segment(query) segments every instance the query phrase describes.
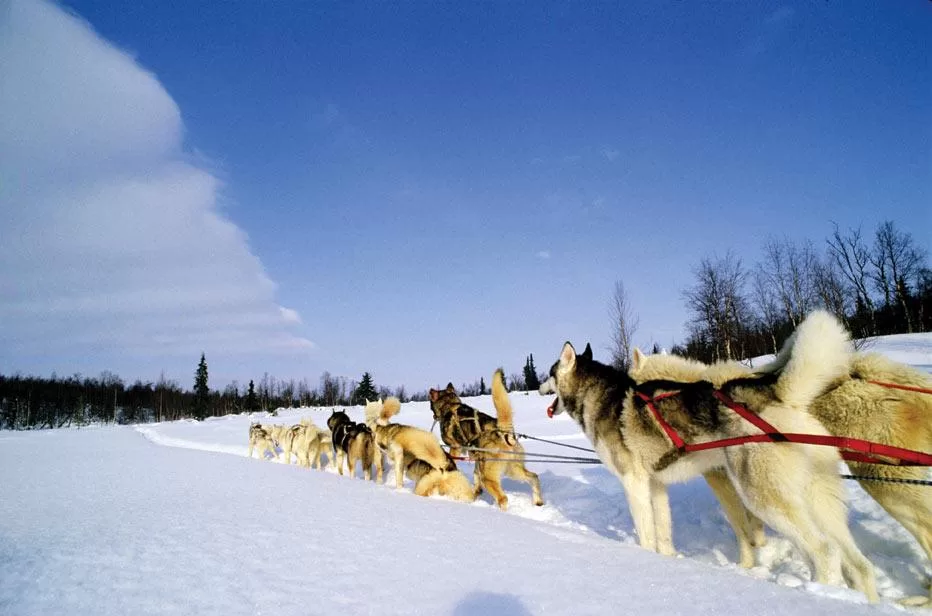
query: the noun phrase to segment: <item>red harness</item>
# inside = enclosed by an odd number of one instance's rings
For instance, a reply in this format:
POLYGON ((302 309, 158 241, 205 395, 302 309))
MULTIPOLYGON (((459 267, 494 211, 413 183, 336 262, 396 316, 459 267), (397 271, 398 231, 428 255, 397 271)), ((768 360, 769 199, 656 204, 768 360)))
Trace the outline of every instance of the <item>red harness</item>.
MULTIPOLYGON (((905 466, 932 466, 932 454, 915 451, 854 438, 793 433, 783 433, 763 419, 719 390, 714 390, 713 395, 721 402, 759 429, 763 433, 692 444, 687 444, 663 417, 654 402, 680 394, 679 391, 666 392, 651 398, 642 392, 634 392, 647 405, 656 420, 678 451, 686 453, 752 443, 771 442, 788 442, 837 447, 846 461, 905 466)), ((903 389, 925 391, 918 388, 904 386, 894 386, 903 389)))

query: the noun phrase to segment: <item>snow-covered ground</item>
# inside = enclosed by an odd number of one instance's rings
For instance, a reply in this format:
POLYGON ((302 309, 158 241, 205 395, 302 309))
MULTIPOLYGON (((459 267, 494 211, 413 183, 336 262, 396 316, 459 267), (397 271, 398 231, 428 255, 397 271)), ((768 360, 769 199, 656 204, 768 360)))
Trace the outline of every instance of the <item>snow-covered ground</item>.
MULTIPOLYGON (((621 484, 601 465, 528 462, 541 475, 545 507, 533 507, 527 485, 506 482, 511 507, 506 514, 493 507, 487 495, 472 505, 412 495, 410 483, 403 490, 323 472, 246 458, 246 434, 251 418, 246 415, 140 426, 0 433, 0 614, 220 614, 604 614, 624 612, 678 614, 813 614, 904 613, 895 599, 925 593, 926 566, 917 542, 851 481, 851 526, 858 544, 875 566, 883 604, 871 607, 856 591, 813 584, 803 558, 786 540, 772 534, 754 570, 737 568, 735 538, 702 479, 671 487, 675 544, 683 558, 666 558, 638 548, 621 484)), ((570 418, 546 418, 547 399, 532 393, 512 393, 517 431, 584 448, 588 443, 570 418)), ((932 366, 932 335, 901 336, 875 341, 871 349, 923 366, 932 366)), ((431 428, 428 403, 405 404, 397 420, 431 428)), ((331 409, 283 410, 275 422, 290 423, 307 416, 322 426, 331 409)), ((529 440, 527 451, 587 456, 581 452, 529 440)), ((491 399, 482 396, 467 401, 491 412, 491 399)), ((350 413, 361 420, 361 407, 350 413)), ((471 476, 471 464, 460 465, 471 476)))

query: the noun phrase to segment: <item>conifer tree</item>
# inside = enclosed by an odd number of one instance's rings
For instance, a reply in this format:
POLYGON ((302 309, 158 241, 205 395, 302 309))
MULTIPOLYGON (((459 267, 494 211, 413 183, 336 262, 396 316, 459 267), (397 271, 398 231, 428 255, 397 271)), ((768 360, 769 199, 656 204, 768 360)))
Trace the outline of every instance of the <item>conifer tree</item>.
POLYGON ((364 404, 368 401, 375 401, 378 397, 378 393, 374 385, 371 373, 365 372, 353 395, 353 404, 364 404))
POLYGON ((204 419, 207 415, 209 401, 208 370, 205 356, 203 352, 196 372, 194 387, 194 395, 193 414, 196 419, 204 419))
POLYGON ((528 391, 536 390, 540 387, 540 383, 533 360, 533 356, 532 354, 528 356, 524 370, 524 376, 525 386, 528 391))
POLYGON ((259 410, 259 406, 258 399, 256 394, 253 380, 250 380, 249 383, 248 390, 246 398, 246 408, 248 412, 255 412, 259 410))

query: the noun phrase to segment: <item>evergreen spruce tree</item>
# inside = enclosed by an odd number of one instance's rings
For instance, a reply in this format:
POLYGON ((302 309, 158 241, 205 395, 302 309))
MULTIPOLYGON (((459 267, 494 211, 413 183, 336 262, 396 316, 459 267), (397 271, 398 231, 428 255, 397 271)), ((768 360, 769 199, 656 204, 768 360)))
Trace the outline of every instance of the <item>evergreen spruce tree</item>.
POLYGON ((248 412, 255 412, 259 410, 259 406, 258 399, 256 394, 253 380, 250 380, 247 393, 245 405, 248 412))
POLYGON ((204 419, 207 415, 209 400, 208 373, 206 359, 203 352, 196 372, 194 387, 194 395, 193 416, 198 419, 204 419))
POLYGON ((484 381, 484 377, 480 377, 480 388, 479 395, 485 395, 488 393, 485 382, 484 381))
POLYGON ((365 372, 353 395, 352 400, 353 404, 364 405, 368 401, 373 401, 379 398, 378 393, 374 385, 371 373, 365 372))
POLYGON ((533 360, 533 356, 532 354, 528 356, 524 370, 524 374, 525 386, 528 391, 536 390, 540 387, 540 383, 533 360))

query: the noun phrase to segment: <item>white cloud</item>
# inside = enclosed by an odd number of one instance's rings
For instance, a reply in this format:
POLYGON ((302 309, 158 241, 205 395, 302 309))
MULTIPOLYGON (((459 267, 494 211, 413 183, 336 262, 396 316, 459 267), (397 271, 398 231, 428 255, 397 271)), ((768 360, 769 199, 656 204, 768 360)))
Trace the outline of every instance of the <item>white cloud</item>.
POLYGON ((550 259, 551 255, 549 251, 545 250, 543 250, 536 253, 537 258, 545 260, 550 259))
POLYGON ((275 286, 250 248, 245 233, 221 214, 216 203, 222 187, 215 176, 192 163, 182 149, 183 126, 179 109, 157 79, 126 54, 100 38, 79 19, 46 2, 15 0, 0 13, 0 222, 0 370, 16 369, 15 358, 23 354, 74 353, 87 348, 112 362, 124 353, 174 355, 209 349, 218 353, 293 353, 311 348, 312 342, 292 332, 301 322, 299 314, 274 302, 275 286))

